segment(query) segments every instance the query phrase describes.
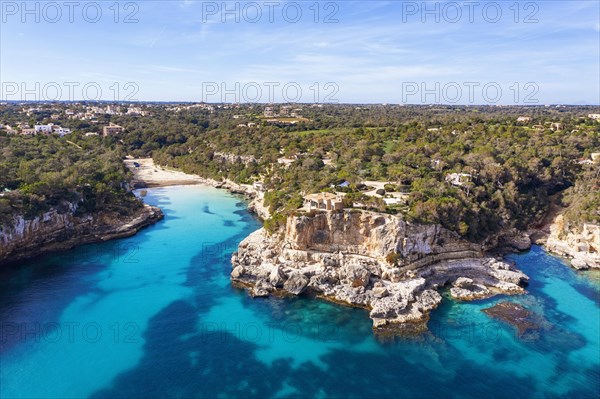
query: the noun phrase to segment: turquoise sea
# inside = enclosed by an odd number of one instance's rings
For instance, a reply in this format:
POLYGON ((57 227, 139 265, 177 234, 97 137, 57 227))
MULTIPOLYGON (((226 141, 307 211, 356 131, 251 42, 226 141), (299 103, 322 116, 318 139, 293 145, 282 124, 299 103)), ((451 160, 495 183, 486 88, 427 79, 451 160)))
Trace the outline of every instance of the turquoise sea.
POLYGON ((414 339, 377 339, 372 333, 368 312, 308 299, 253 299, 229 285, 230 255, 242 238, 261 226, 247 211, 243 200, 224 191, 202 186, 184 186, 148 190, 145 201, 163 208, 166 218, 131 238, 82 247, 65 253, 47 256, 0 270, 0 398, 453 398, 600 398, 600 291, 597 274, 576 273, 561 261, 535 246, 528 253, 510 256, 532 279, 526 295, 459 304, 448 299, 432 315, 429 333, 414 339), (480 310, 503 300, 519 302, 535 313, 543 327, 540 333, 518 338, 514 328, 488 316, 480 310))

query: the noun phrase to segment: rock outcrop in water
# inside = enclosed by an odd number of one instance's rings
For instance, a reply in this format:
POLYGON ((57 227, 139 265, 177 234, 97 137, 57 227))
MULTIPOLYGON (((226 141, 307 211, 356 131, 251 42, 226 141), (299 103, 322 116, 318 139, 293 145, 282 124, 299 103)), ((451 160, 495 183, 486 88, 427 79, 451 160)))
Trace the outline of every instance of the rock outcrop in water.
POLYGON ((502 321, 515 327, 517 330, 518 337, 523 338, 528 335, 529 337, 537 335, 538 331, 543 329, 543 324, 540 317, 535 315, 525 307, 517 303, 503 301, 489 308, 483 309, 481 311, 492 317, 502 321))
POLYGON ((29 220, 21 216, 15 218, 12 223, 0 226, 0 264, 29 258, 43 253, 70 249, 78 245, 126 237, 133 235, 142 228, 162 219, 163 215, 162 211, 158 208, 146 205, 128 217, 110 213, 89 214, 75 217, 76 206, 68 202, 61 213, 55 209, 29 220))
POLYGON ((408 223, 396 216, 363 211, 346 210, 338 212, 322 212, 289 217, 284 231, 269 236, 264 229, 256 231, 240 243, 238 252, 233 255, 231 279, 234 283, 247 288, 253 296, 267 296, 271 294, 312 295, 335 302, 368 309, 375 329, 424 330, 430 312, 441 302, 440 288, 448 284, 452 286, 451 293, 456 299, 468 300, 487 297, 500 293, 514 294, 524 292, 522 286, 529 278, 505 262, 484 256, 481 247, 463 240, 456 234, 438 225, 420 225, 408 223))

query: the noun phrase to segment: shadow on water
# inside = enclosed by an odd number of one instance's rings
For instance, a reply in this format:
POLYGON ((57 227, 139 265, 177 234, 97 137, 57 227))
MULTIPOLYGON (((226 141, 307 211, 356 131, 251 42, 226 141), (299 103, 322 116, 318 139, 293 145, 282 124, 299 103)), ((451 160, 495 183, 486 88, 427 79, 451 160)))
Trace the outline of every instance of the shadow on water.
POLYGON ((184 301, 178 301, 171 304, 152 319, 145 334, 145 354, 136 368, 118 376, 110 388, 103 389, 90 396, 95 399, 106 398, 269 398, 278 396, 294 398, 317 397, 346 398, 434 398, 452 392, 454 398, 477 398, 487 395, 509 397, 534 397, 535 393, 528 379, 508 373, 498 373, 492 368, 486 369, 462 361, 455 375, 450 378, 440 378, 425 367, 419 367, 405 359, 402 351, 392 350, 386 354, 374 354, 335 350, 322 357, 326 369, 305 362, 294 369, 289 360, 278 360, 269 365, 257 360, 256 351, 260 348, 252 343, 242 341, 229 332, 212 335, 202 335, 197 332, 198 313, 195 307, 184 301))
POLYGON ((215 215, 215 213, 211 211, 208 204, 205 204, 203 207, 203 212, 207 214, 214 215, 215 215))
POLYGON ((231 293, 231 288, 228 284, 224 287, 221 283, 224 280, 229 280, 229 275, 231 271, 231 256, 237 249, 239 242, 252 232, 260 227, 260 221, 247 211, 235 211, 234 213, 240 217, 239 224, 244 227, 243 230, 227 240, 221 242, 207 243, 203 243, 199 252, 190 260, 190 266, 187 271, 185 286, 192 287, 196 295, 197 312, 207 312, 214 305, 217 298, 231 293))
MULTIPOLYGON (((246 225, 242 232, 230 239, 204 248, 192 259, 187 274, 186 285, 193 287, 196 295, 191 302, 176 301, 152 318, 145 335, 144 354, 137 367, 116 377, 111 386, 96 392, 91 398, 140 397, 222 398, 273 397, 303 398, 308 397, 350 398, 424 398, 447 397, 465 398, 498 397, 532 398, 541 396, 538 388, 526 374, 509 372, 497 364, 518 364, 524 357, 512 347, 501 343, 481 343, 483 350, 490 352, 494 363, 484 366, 464 356, 443 337, 436 337, 420 342, 403 340, 378 345, 378 349, 362 351, 355 348, 371 333, 370 324, 364 311, 348 309, 304 298, 283 299, 279 298, 255 299, 223 282, 229 279, 231 253, 236 250, 238 242, 258 226, 257 221, 244 210, 239 210, 240 225, 246 225), (273 322, 294 322, 306 325, 325 324, 340 326, 337 338, 343 347, 328 348, 320 358, 321 366, 308 361, 294 367, 292 359, 281 358, 269 364, 259 360, 256 353, 263 348, 255 343, 242 340, 228 331, 208 336, 198 329, 199 321, 220 299, 238 294, 244 309, 266 315, 273 322)), ((537 344, 537 351, 558 354, 556 372, 573 372, 577 367, 560 351, 568 352, 583 345, 582 337, 572 336, 554 342, 548 338, 537 344), (561 364, 569 370, 561 370, 561 364)), ((581 370, 590 378, 591 387, 575 387, 567 396, 592 397, 598 379, 598 369, 581 370)), ((543 284, 534 284, 529 288, 542 298, 531 305, 544 311, 558 307, 556 301, 542 292, 543 284)), ((445 300, 434 320, 451 322, 460 305, 445 300)), ((543 396, 552 398, 552 387, 547 386, 543 396)), ((480 301, 490 305, 498 300, 480 301)))
MULTIPOLYGON (((0 268, 0 327, 10 329, 17 325, 33 328, 59 322, 62 313, 76 298, 95 294, 99 301, 107 292, 98 287, 99 280, 102 276, 101 272, 118 263, 127 266, 133 255, 138 253, 139 249, 151 237, 148 233, 167 228, 163 220, 144 228, 135 236, 101 243, 85 244, 65 252, 44 254, 22 262, 13 263, 0 268)), ((37 339, 35 334, 8 334, 3 334, 0 343, 0 353, 5 353, 16 345, 20 345, 28 341, 37 339)), ((166 204, 165 200, 159 200, 160 204, 166 204)))
POLYGON ((64 309, 78 296, 85 295, 96 290, 95 282, 90 278, 106 268, 107 264, 94 262, 83 264, 64 264, 58 255, 49 255, 36 260, 16 265, 10 270, 3 270, 0 276, 0 318, 0 325, 4 332, 0 341, 0 353, 6 354, 8 350, 15 346, 36 338, 36 334, 10 334, 11 330, 16 328, 20 332, 25 328, 29 331, 36 331, 36 327, 50 323, 57 322, 64 309), (35 307, 29 305, 35 302, 35 307))
MULTIPOLYGON (((482 341, 477 348, 454 347, 447 336, 430 335, 429 339, 418 342, 409 340, 389 342, 384 345, 372 341, 370 321, 365 310, 351 309, 304 298, 283 299, 279 298, 255 299, 229 285, 230 258, 240 241, 260 226, 258 220, 245 210, 245 202, 237 202, 234 214, 240 217, 223 221, 224 227, 242 230, 233 237, 224 241, 204 244, 190 261, 185 273, 185 286, 192 288, 193 295, 169 303, 151 318, 144 333, 143 353, 135 367, 116 376, 110 384, 92 394, 91 398, 260 398, 283 397, 297 398, 314 397, 343 398, 426 398, 449 397, 462 398, 499 397, 514 398, 552 397, 551 380, 542 393, 527 373, 535 373, 536 369, 516 370, 525 356, 512 345, 501 342, 495 344, 482 341), (221 301, 233 298, 236 312, 256 313, 275 323, 296 323, 305 326, 326 325, 336 327, 335 345, 327 345, 317 342, 314 347, 303 348, 304 343, 276 342, 269 348, 225 330, 214 334, 207 334, 199 328, 202 318, 221 301), (318 362, 305 361, 296 364, 292 358, 296 352, 318 350, 318 362), (491 361, 484 357, 475 361, 463 350, 489 352, 491 361), (270 363, 261 354, 266 349, 282 350, 270 363)), ((72 284, 73 292, 52 291, 53 298, 35 298, 36 307, 46 299, 59 301, 61 310, 76 297, 94 290, 98 272, 104 270, 108 263, 90 261, 84 268, 81 262, 60 262, 61 257, 55 256, 50 264, 61 265, 57 271, 38 265, 17 278, 23 280, 14 294, 19 295, 33 282, 46 283, 48 278, 59 279, 51 284, 66 285, 61 279, 82 279, 84 283, 72 284)), ((548 361, 558 360, 554 370, 557 381, 561 373, 574 373, 578 366, 564 354, 581 345, 577 337, 560 337, 557 342, 545 341, 533 350, 554 355, 548 361), (563 343, 562 339, 568 339, 578 344, 563 343)), ((554 324, 570 321, 569 316, 559 312, 556 300, 543 292, 546 283, 533 281, 530 287, 531 294, 520 300, 543 313, 555 310, 550 319, 554 324)), ((567 397, 597 397, 599 376, 598 367, 579 370, 589 382, 589 386, 575 386, 567 397)), ((431 319, 442 323, 461 323, 460 305, 446 300, 431 319)), ((166 208, 167 218, 176 218, 163 191, 159 189, 149 195, 150 203, 166 208)), ((107 250, 118 243, 99 244, 99 248, 107 250)), ((149 229, 168 228, 160 222, 149 229)), ((143 233, 129 241, 146 240, 143 233)), ((0 301, 0 315, 4 315, 2 305, 0 301)), ((53 313, 49 319, 59 317, 53 313)))
POLYGON ((370 324, 364 311, 341 307, 304 298, 285 299, 275 298, 256 300, 226 284, 229 279, 231 253, 237 249, 237 243, 258 226, 257 221, 245 211, 239 211, 246 228, 233 238, 204 248, 191 260, 187 275, 186 285, 193 287, 196 294, 192 301, 175 301, 152 318, 145 333, 144 355, 136 367, 116 377, 110 386, 93 394, 91 398, 147 397, 214 398, 326 397, 337 398, 395 398, 399 397, 430 398, 451 393, 456 397, 467 398, 484 396, 533 397, 535 393, 527 378, 507 373, 499 373, 492 366, 487 370, 463 360, 455 350, 437 342, 421 346, 414 342, 405 342, 386 344, 383 352, 370 353, 347 349, 328 349, 320 359, 324 365, 318 366, 309 361, 293 367, 292 359, 280 359, 268 364, 258 359, 257 352, 262 347, 255 343, 241 340, 233 333, 225 331, 208 335, 198 329, 202 315, 208 312, 221 298, 239 294, 243 307, 249 311, 256 310, 275 322, 292 322, 307 325, 325 324, 343 326, 336 338, 346 347, 353 348, 371 334, 370 324), (429 367, 419 367, 420 363, 428 362, 437 357, 447 357, 446 362, 451 360, 456 373, 452 376, 440 369, 445 362, 429 367))
POLYGON ((171 304, 150 320, 145 336, 144 355, 135 369, 122 374, 116 378, 111 388, 101 390, 92 395, 91 398, 211 398, 221 397, 242 398, 271 398, 280 388, 282 381, 291 369, 287 362, 278 362, 276 368, 271 368, 256 360, 255 353, 257 345, 239 340, 229 332, 213 336, 203 336, 195 333, 198 319, 197 309, 184 301, 178 301, 171 304))

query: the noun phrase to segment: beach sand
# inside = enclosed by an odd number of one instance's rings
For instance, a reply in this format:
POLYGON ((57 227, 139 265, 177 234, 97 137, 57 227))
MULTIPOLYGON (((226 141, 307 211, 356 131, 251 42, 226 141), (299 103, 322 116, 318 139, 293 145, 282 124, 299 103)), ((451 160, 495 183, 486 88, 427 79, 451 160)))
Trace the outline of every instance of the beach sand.
POLYGON ((155 165, 152 158, 140 158, 138 159, 127 159, 124 161, 126 165, 132 172, 134 176, 133 183, 135 187, 160 187, 178 185, 185 185, 206 183, 206 181, 199 176, 187 174, 179 171, 171 170, 155 165))

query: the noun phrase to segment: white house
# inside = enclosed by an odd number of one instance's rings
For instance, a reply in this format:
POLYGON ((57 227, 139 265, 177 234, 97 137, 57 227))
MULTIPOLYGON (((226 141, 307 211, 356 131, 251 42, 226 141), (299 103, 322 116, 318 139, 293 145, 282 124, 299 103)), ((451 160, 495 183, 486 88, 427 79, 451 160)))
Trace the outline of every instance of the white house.
POLYGON ((388 206, 391 206, 401 204, 403 203, 402 199, 394 197, 390 198, 383 198, 384 203, 388 206))
POLYGON ((589 114, 588 117, 595 120, 600 120, 600 114, 589 114))
POLYGON ((466 183, 471 181, 472 177, 472 175, 471 174, 463 173, 451 173, 446 176, 445 181, 455 186, 461 187, 462 186, 466 183))
POLYGON ((317 194, 311 194, 304 197, 304 207, 308 209, 308 210, 317 209, 330 211, 335 210, 339 210, 343 209, 343 204, 341 196, 335 194, 322 192, 317 194))
POLYGON ((71 130, 67 128, 64 128, 59 126, 55 126, 53 133, 57 134, 61 137, 62 137, 68 134, 71 134, 71 130))
POLYGON ((53 132, 54 124, 50 123, 51 124, 43 125, 34 125, 34 129, 36 134, 39 133, 49 134, 53 132))

